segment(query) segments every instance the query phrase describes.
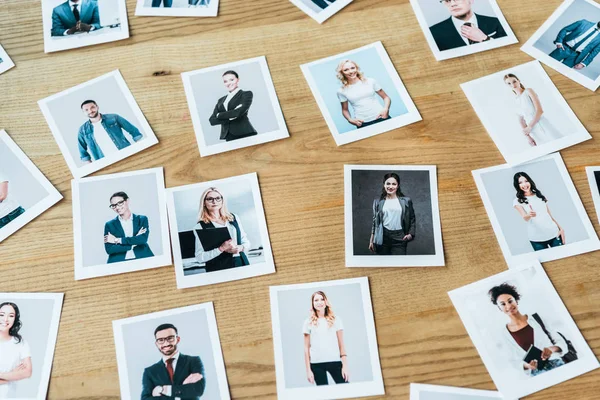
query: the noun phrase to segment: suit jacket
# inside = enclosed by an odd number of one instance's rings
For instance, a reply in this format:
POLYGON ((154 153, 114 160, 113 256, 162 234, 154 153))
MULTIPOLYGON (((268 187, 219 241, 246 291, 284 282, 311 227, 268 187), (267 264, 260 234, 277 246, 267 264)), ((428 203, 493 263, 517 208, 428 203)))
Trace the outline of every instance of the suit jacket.
MULTIPOLYGON (((404 234, 410 234, 414 241, 416 226, 416 220, 414 211, 412 201, 409 197, 397 197, 397 198, 401 205, 402 211, 402 219, 401 224, 404 234)), ((373 244, 382 245, 383 243, 383 207, 386 200, 378 197, 373 202, 373 210, 372 233, 374 236, 373 244)))
POLYGON ((169 377, 165 364, 162 359, 144 370, 142 381, 142 387, 141 400, 156 400, 157 398, 152 396, 153 389, 157 386, 168 385, 172 385, 171 396, 161 396, 160 399, 173 399, 177 396, 183 400, 199 400, 204 392, 206 384, 203 365, 199 356, 189 356, 180 353, 176 365, 172 383, 169 377), (192 373, 199 373, 203 375, 202 379, 196 383, 183 385, 183 381, 192 373))
POLYGON ((134 245, 133 251, 137 259, 155 256, 147 243, 150 231, 149 228, 148 218, 146 216, 133 214, 133 237, 126 237, 118 216, 115 218, 105 223, 104 234, 106 236, 109 232, 118 238, 121 238, 122 244, 116 244, 104 243, 105 250, 108 255, 108 259, 107 263, 125 261, 126 254, 134 245), (146 228, 146 233, 135 236, 142 228, 146 228))
MULTIPOLYGON (((312 0, 313 3, 323 9, 327 8, 330 4, 323 0, 312 0)), ((328 0, 331 2, 335 2, 335 0, 328 0)))
MULTIPOLYGON (((597 24, 586 20, 579 20, 565 27, 560 30, 554 43, 560 43, 567 47, 567 42, 568 42, 577 38, 582 35, 591 28, 597 24)), ((576 59, 575 64, 582 63, 588 66, 600 52, 600 35, 597 35, 579 54, 576 59)))
MULTIPOLYGON (((449 50, 467 45, 458 31, 452 21, 452 17, 449 18, 430 27, 430 30, 438 47, 439 51, 449 50)), ((500 22, 497 18, 475 14, 477 21, 478 28, 484 32, 489 38, 496 39, 507 36, 500 22)))
MULTIPOLYGON (((53 9, 51 35, 54 36, 63 36, 65 31, 75 26, 77 22, 68 1, 66 1, 53 9)), ((91 25, 96 29, 101 29, 99 14, 98 5, 96 0, 81 0, 79 8, 81 22, 91 25)))
POLYGON ((209 120, 211 125, 221 125, 221 130, 220 139, 223 140, 227 138, 230 140, 237 139, 258 134, 251 124, 247 115, 253 100, 253 92, 240 90, 231 99, 226 110, 224 106, 224 102, 227 96, 220 98, 216 105, 212 115, 209 120), (233 121, 229 119, 234 118, 233 121))

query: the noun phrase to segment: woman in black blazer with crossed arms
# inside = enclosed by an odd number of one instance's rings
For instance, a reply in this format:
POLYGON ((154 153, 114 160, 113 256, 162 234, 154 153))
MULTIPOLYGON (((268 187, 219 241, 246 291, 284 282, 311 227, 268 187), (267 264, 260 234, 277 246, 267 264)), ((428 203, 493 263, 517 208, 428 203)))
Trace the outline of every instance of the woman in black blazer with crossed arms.
POLYGON ((239 77, 236 71, 230 70, 225 72, 222 76, 224 84, 229 93, 218 100, 212 115, 209 120, 211 125, 221 125, 221 130, 220 139, 228 141, 239 139, 257 134, 257 132, 249 121, 248 112, 253 100, 253 93, 250 91, 244 91, 239 88, 239 77))

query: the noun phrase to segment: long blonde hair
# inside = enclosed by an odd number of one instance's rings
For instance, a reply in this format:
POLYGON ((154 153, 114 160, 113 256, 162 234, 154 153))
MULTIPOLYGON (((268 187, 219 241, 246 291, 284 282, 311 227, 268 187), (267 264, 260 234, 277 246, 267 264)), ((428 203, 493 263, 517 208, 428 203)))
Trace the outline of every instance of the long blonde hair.
POLYGON ((205 205, 205 200, 209 192, 215 192, 219 194, 222 198, 222 206, 219 212, 221 218, 226 221, 230 222, 234 220, 233 214, 228 212, 226 203, 225 198, 221 192, 215 187, 210 187, 204 191, 200 199, 198 219, 198 223, 202 221, 202 222, 207 223, 211 222, 210 215, 205 205))
POLYGON ((312 294, 311 298, 310 317, 309 317, 311 325, 317 326, 318 320, 318 315, 317 311, 314 307, 314 298, 317 294, 322 296, 326 306, 325 307, 324 316, 328 323, 328 327, 332 327, 335 321, 335 315, 332 308, 331 304, 327 298, 326 294, 322 291, 317 291, 312 294))
POLYGON ((343 87, 345 87, 349 85, 349 83, 342 71, 345 64, 349 62, 355 65, 357 69, 357 77, 362 81, 366 80, 363 73, 360 69, 359 65, 355 62, 349 59, 346 59, 341 61, 338 65, 336 69, 336 76, 342 83, 343 87))

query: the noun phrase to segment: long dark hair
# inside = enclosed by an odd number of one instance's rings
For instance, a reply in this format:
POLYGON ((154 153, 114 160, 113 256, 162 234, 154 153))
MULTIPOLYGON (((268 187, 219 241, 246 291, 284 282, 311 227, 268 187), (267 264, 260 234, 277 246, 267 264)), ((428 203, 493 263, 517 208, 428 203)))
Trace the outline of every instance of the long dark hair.
POLYGON ((15 318, 13 326, 9 330, 9 335, 17 339, 17 343, 20 343, 22 341, 22 337, 19 333, 22 326, 22 322, 20 316, 20 312, 18 307, 15 303, 9 302, 4 302, 0 304, 0 309, 7 305, 11 306, 15 312, 15 318))
POLYGON ((380 199, 384 200, 387 196, 387 192, 385 189, 385 183, 389 178, 393 178, 397 181, 398 185, 396 196, 400 197, 404 197, 404 195, 401 191, 400 184, 400 177, 395 173, 388 173, 384 175, 383 182, 382 190, 381 194, 380 199))
POLYGON ((526 172, 518 172, 514 175, 513 184, 516 191, 516 196, 519 202, 519 203, 523 203, 528 204, 528 202, 525 196, 524 191, 520 189, 519 182, 519 178, 524 177, 530 184, 531 188, 530 191, 545 202, 547 202, 546 198, 536 186, 536 185, 526 172))

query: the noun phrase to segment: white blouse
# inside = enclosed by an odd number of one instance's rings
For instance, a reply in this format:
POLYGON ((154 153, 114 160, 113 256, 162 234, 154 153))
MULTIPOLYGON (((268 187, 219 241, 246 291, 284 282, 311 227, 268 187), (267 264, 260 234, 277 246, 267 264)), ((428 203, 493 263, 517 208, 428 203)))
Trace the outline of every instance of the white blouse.
MULTIPOLYGON (((195 237, 195 256, 199 263, 204 263, 218 257, 222 252, 217 248, 208 251, 204 251, 200 240, 195 230, 203 229, 201 224, 199 222, 194 228, 193 232, 195 237)), ((243 247, 243 251, 247 252, 250 248, 251 244, 243 227, 240 218, 234 214, 235 218, 240 230, 241 238, 240 242, 243 247)), ((238 244, 236 227, 228 221, 223 225, 213 221, 212 223, 216 228, 227 227, 231 238, 234 244, 238 244)), ((239 257, 239 254, 234 254, 233 257, 239 257)))

